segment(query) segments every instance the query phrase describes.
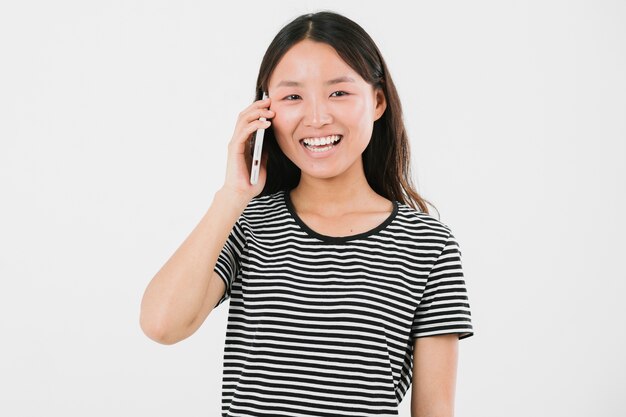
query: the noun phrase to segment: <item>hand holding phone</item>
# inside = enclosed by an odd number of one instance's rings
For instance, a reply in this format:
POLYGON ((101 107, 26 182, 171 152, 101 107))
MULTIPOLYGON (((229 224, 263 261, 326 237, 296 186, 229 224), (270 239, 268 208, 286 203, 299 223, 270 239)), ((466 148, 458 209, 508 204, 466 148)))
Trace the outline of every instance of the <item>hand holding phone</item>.
MULTIPOLYGON (((250 183, 253 185, 257 184, 259 175, 261 160, 263 141, 265 129, 262 128, 257 130, 254 139, 253 151, 253 155, 251 165, 251 170, 250 183)), ((268 93, 263 91, 263 100, 268 98, 268 93)), ((259 120, 264 121, 267 119, 264 117, 260 117, 259 120)))

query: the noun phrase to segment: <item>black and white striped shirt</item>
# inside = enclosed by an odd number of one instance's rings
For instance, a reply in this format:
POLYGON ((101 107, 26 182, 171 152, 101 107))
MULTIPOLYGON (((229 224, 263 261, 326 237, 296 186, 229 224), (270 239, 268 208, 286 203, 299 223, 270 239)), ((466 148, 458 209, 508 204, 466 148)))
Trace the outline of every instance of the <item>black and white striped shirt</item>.
POLYGON ((328 416, 397 416, 399 404, 411 385, 414 338, 453 333, 464 339, 474 334, 462 267, 460 248, 449 227, 440 221, 396 200, 393 211, 385 221, 370 231, 346 237, 324 236, 312 230, 298 216, 286 190, 269 195, 253 198, 234 225, 217 261, 215 270, 226 283, 226 291, 215 307, 230 299, 225 343, 222 388, 222 416, 235 417, 328 416))

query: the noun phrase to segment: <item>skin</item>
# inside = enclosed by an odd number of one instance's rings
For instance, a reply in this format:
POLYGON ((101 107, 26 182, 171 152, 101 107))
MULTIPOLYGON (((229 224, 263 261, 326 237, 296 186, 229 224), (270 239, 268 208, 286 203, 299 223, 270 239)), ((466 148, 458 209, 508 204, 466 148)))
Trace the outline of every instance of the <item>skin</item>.
MULTIPOLYGON (((150 282, 142 300, 140 322, 142 330, 152 339, 162 344, 173 344, 187 338, 199 328, 226 290, 224 284, 212 268, 233 225, 250 200, 262 190, 265 179, 265 156, 263 160, 258 184, 250 185, 247 164, 244 159, 245 142, 253 132, 272 123, 281 149, 302 171, 302 179, 291 195, 296 211, 311 228, 326 235, 352 234, 371 229, 390 214, 391 202, 373 191, 366 181, 360 156, 368 144, 374 123, 384 112, 386 104, 382 91, 375 90, 346 65, 329 45, 303 41, 292 48, 278 65, 270 81, 269 92, 271 100, 255 102, 241 112, 229 148, 225 185, 217 193, 210 208, 197 226, 150 282), (331 158, 311 159, 300 146, 299 138, 337 133, 343 134, 342 145, 331 158), (355 81, 326 86, 324 81, 350 75, 355 81), (303 84, 298 87, 277 87, 281 80, 297 80, 303 84), (262 116, 273 122, 262 122, 257 119, 262 116), (348 95, 344 96, 336 91, 346 91, 348 95), (268 103, 274 111, 265 110, 268 103), (211 281, 205 278, 212 274, 211 281)), ((458 340, 456 335, 421 337, 415 341, 411 408, 412 417, 452 417, 453 412, 458 340)))
MULTIPOLYGON (((309 40, 303 40, 292 47, 283 57, 276 67, 269 81, 268 91, 274 116, 271 121, 278 144, 286 156, 301 169, 301 179, 290 195, 297 213, 314 231, 330 236, 343 236, 367 231, 380 224, 392 211, 391 201, 379 195, 369 186, 364 173, 361 155, 367 146, 371 137, 374 122, 382 116, 387 104, 382 90, 375 89, 346 64, 330 45, 309 40), (323 158, 311 158, 298 140, 303 138, 325 136, 329 134, 343 134, 342 142, 333 155, 323 158), (325 82, 347 76, 355 81, 330 84, 325 82), (296 81, 300 85, 291 85, 284 81, 296 81)), ((458 351, 458 335, 441 335, 415 339, 411 409, 412 417, 452 417, 454 413, 454 399, 458 351)))
POLYGON ((454 334, 424 337, 415 339, 414 346, 414 358, 412 384, 411 417, 454 417, 455 390, 458 358, 458 335, 454 334))
MULTIPOLYGON (((299 215, 315 218, 322 224, 321 218, 333 223, 358 223, 366 219, 368 214, 383 219, 391 213, 392 203, 372 190, 366 180, 361 159, 361 155, 369 143, 374 123, 385 111, 386 101, 382 90, 375 90, 341 59, 335 50, 327 44, 304 40, 293 46, 283 57, 276 67, 269 81, 268 93, 271 98, 271 108, 275 113, 272 123, 278 144, 285 155, 301 169, 301 180, 290 195, 299 215), (320 137, 331 133, 343 134, 341 151, 328 158, 311 158, 299 142, 303 137, 320 137), (325 81, 348 75, 355 82, 343 82, 325 86, 325 81), (302 86, 290 86, 280 85, 282 81, 298 81, 302 86)), ((316 231, 323 232, 310 225, 316 231)))

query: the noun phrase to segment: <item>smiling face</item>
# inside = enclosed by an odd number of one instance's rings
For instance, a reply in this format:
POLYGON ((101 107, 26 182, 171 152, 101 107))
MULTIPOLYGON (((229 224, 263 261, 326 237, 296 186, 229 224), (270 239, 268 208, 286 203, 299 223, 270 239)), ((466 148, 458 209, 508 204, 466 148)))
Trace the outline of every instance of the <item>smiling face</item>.
POLYGON ((341 58, 332 46, 325 43, 303 40, 291 47, 278 63, 269 80, 268 93, 271 98, 271 110, 275 111, 275 116, 272 120, 272 127, 279 146, 285 155, 300 169, 302 174, 320 178, 334 177, 348 171, 363 175, 361 155, 369 143, 374 123, 384 112, 386 104, 382 90, 376 90, 346 63, 341 58), (303 142, 304 138, 319 138, 308 142, 319 145, 310 149, 303 142), (335 141, 336 144, 325 144, 325 141, 335 141), (337 143, 337 135, 342 136, 337 143))

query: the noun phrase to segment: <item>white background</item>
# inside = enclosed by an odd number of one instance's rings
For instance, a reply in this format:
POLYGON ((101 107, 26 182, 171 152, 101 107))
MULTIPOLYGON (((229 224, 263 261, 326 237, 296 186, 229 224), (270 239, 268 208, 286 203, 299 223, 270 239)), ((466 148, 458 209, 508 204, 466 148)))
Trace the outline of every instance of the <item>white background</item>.
MULTIPOLYGON (((414 178, 419 192, 439 209, 440 219, 451 227, 461 246, 476 335, 461 342, 456 417, 617 416, 626 410, 624 272, 626 192, 626 3, 622 1, 440 1, 434 2, 238 1, 216 6, 206 1, 173 1, 2 1, 0 9, 0 410, 2 416, 218 416, 220 409, 222 358, 228 306, 220 305, 193 336, 173 346, 162 346, 145 337, 139 327, 139 307, 145 286, 198 222, 224 181, 226 150, 239 112, 252 101, 258 68, 268 45, 280 28, 300 14, 329 8, 356 21, 368 31, 380 48, 398 88, 411 141, 414 178)), ((402 416, 410 416, 409 394, 401 404, 402 416)))

